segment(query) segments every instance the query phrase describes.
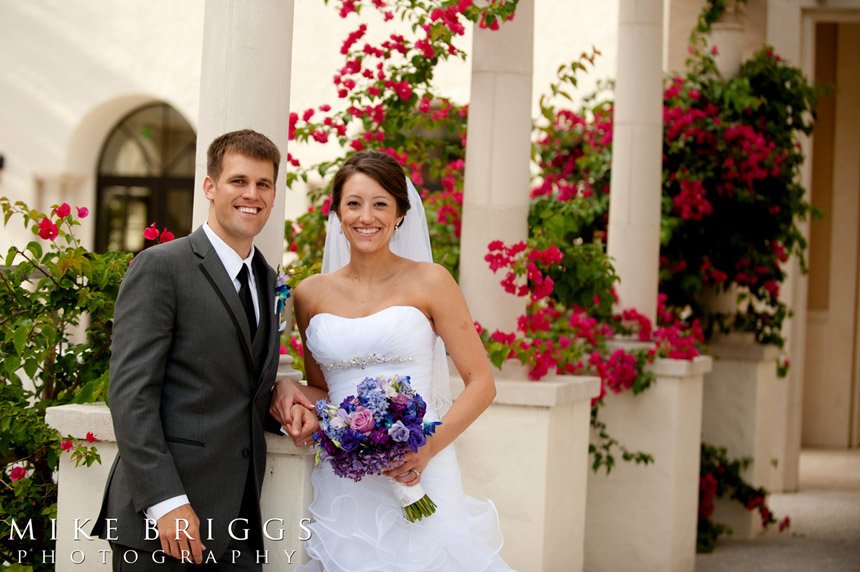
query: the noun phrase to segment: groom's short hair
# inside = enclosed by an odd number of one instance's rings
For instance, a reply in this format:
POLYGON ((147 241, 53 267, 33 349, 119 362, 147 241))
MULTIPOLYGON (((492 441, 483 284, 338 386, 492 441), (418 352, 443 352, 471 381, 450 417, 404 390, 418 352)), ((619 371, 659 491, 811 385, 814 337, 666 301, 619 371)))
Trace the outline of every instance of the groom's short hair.
POLYGON ((236 153, 256 159, 272 162, 274 170, 274 177, 277 181, 280 161, 280 153, 276 145, 267 136, 252 130, 246 129, 226 133, 215 139, 210 145, 207 152, 207 174, 212 180, 217 180, 223 168, 223 158, 228 153, 236 153))

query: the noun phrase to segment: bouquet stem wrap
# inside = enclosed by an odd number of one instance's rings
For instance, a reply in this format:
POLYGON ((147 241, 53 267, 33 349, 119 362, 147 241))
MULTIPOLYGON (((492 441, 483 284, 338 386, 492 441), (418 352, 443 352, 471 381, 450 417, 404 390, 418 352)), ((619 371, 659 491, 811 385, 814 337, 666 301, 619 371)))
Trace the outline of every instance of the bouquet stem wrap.
POLYGON ((421 485, 408 486, 393 479, 390 479, 391 487, 395 497, 404 509, 404 517, 411 522, 415 522, 433 514, 436 510, 436 505, 426 493, 421 485))

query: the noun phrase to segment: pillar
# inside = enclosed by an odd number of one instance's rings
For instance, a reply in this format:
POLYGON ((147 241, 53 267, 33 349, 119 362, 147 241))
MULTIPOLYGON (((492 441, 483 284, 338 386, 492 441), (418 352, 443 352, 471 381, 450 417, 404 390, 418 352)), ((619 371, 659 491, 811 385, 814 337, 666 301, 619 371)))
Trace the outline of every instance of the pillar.
POLYGON ((525 299, 512 296, 503 290, 499 284, 500 278, 492 273, 484 259, 491 240, 501 240, 509 244, 526 239, 530 181, 530 154, 533 33, 534 0, 521 0, 518 5, 515 20, 504 23, 498 31, 476 28, 474 32, 472 64, 472 89, 468 122, 468 145, 466 154, 465 183, 461 245, 460 283, 474 318, 486 328, 513 331, 516 326, 516 318, 524 312, 525 299))
POLYGON ((607 253, 612 257, 620 279, 617 289, 620 307, 634 307, 654 321, 656 316, 660 236, 662 160, 662 88, 663 0, 620 0, 619 10, 617 78, 615 92, 611 185, 607 253))
MULTIPOLYGON (((583 571, 586 512, 586 489, 589 471, 588 445, 589 441, 590 400, 599 393, 600 383, 597 377, 558 376, 536 383, 518 378, 497 380, 497 394, 493 403, 455 442, 465 492, 481 500, 491 499, 498 510, 504 540, 501 555, 512 568, 521 572, 583 571)), ((458 394, 464 383, 457 377, 452 379, 453 393, 458 394)))
POLYGON ((703 377, 713 367, 710 356, 700 356, 692 360, 658 359, 652 367, 655 378, 654 384, 638 396, 629 391, 618 394, 609 393, 599 414, 610 435, 631 450, 651 453, 654 463, 646 466, 623 461, 619 454, 609 475, 602 471, 588 474, 585 547, 585 569, 591 572, 634 570, 638 572, 693 572, 695 566, 702 416, 703 377))
POLYGON ((273 267, 280 265, 284 251, 284 219, 286 182, 284 161, 288 142, 293 6, 293 0, 215 0, 206 2, 205 12, 196 160, 195 194, 193 216, 193 228, 205 222, 210 204, 201 190, 206 173, 206 151, 212 140, 225 132, 248 128, 264 133, 279 147, 282 157, 275 200, 269 221, 254 243, 273 267))

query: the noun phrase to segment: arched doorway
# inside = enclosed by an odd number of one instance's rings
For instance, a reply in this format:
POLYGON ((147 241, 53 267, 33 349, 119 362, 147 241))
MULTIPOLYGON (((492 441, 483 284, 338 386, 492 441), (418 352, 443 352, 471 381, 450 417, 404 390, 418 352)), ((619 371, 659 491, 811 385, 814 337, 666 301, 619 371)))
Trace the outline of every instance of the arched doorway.
POLYGON ((119 250, 137 252, 148 246, 143 236, 144 229, 154 221, 161 228, 169 228, 177 237, 186 235, 191 231, 195 161, 196 134, 189 124, 176 110, 164 103, 155 103, 138 108, 119 121, 105 141, 97 166, 96 191, 97 200, 96 251, 119 250))

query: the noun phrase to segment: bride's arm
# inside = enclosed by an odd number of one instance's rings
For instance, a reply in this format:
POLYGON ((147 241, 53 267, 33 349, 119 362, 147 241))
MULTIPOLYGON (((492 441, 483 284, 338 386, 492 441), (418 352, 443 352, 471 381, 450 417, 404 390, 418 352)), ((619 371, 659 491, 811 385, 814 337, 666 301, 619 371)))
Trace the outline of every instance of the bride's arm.
MULTIPOLYGON (((389 476, 396 477, 406 474, 413 469, 422 472, 431 458, 453 442, 492 402, 496 394, 495 383, 487 356, 460 288, 445 268, 435 264, 422 265, 421 287, 423 291, 421 296, 425 301, 437 333, 443 340, 465 384, 465 388, 442 419, 442 424, 416 455, 408 455, 404 464, 389 472, 389 476)), ((407 484, 413 484, 407 475, 398 479, 407 484)))
MULTIPOLYGON (((306 331, 309 320, 309 314, 307 310, 309 304, 308 295, 315 290, 308 286, 307 282, 313 282, 316 277, 310 277, 300 283, 293 292, 294 307, 297 325, 304 349, 305 376, 307 380, 307 385, 300 384, 289 380, 282 380, 277 383, 270 407, 270 413, 287 428, 293 421, 292 406, 297 402, 297 394, 301 394, 313 403, 320 399, 328 399, 328 390, 322 372, 307 347, 306 338, 306 331)), ((296 435, 291 431, 291 435, 296 439, 296 435)))

